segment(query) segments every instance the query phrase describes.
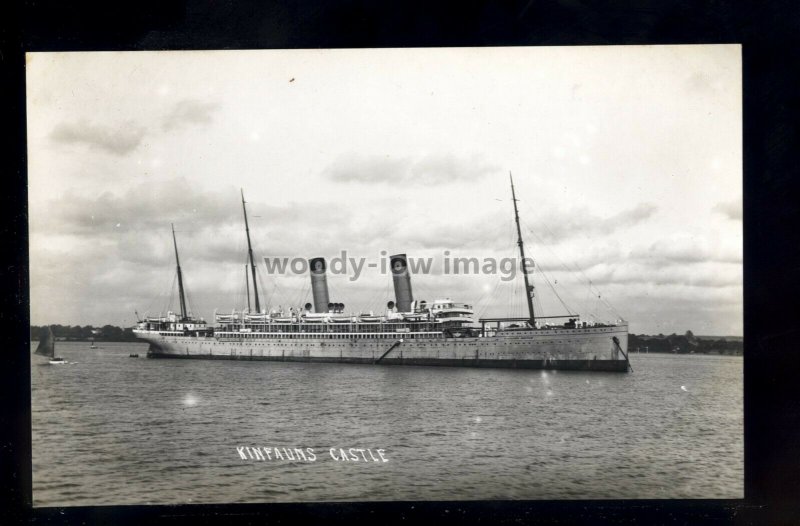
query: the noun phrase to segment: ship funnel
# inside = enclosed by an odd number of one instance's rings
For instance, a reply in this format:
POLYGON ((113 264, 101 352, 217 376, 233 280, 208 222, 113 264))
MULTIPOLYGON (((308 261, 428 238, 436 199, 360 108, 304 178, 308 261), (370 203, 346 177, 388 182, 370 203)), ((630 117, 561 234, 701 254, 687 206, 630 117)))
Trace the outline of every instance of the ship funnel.
POLYGON ((329 298, 326 274, 326 263, 324 258, 318 257, 309 260, 309 268, 311 279, 312 293, 315 313, 320 313, 327 312, 329 304, 329 298))
POLYGON ((410 312, 413 298, 410 276, 408 269, 406 253, 390 256, 390 265, 392 273, 395 293, 396 305, 399 312, 410 312))

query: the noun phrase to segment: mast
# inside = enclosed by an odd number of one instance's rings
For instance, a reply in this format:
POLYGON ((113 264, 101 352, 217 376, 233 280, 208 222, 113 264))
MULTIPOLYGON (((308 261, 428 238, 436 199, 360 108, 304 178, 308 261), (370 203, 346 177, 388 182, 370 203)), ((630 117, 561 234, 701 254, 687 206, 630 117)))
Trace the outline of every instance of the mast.
POLYGON ((185 296, 182 278, 182 273, 179 261, 178 252, 174 228, 174 224, 172 224, 172 232, 175 251, 176 260, 177 268, 177 274, 179 290, 180 304, 180 309, 181 320, 186 319, 187 315, 186 308, 185 296))
POLYGON ((532 300, 533 288, 529 283, 524 250, 523 240, 522 238, 516 199, 512 175, 509 172, 512 194, 512 199, 514 206, 515 219, 518 236, 518 244, 520 253, 522 269, 524 279, 526 296, 529 314, 529 321, 532 328, 535 328, 535 320, 534 309, 532 300))
MULTIPOLYGON (((243 190, 241 190, 242 201, 246 231, 249 257, 252 273, 255 304, 256 313, 261 313, 257 287, 256 276, 256 271, 250 237, 249 228, 246 212, 245 202, 243 194, 243 190)), ((249 301, 249 290, 248 292, 248 303, 249 301)))
POLYGON ((250 306, 249 285, 248 268, 246 264, 245 266, 246 290, 248 312, 250 311, 251 305, 250 306))

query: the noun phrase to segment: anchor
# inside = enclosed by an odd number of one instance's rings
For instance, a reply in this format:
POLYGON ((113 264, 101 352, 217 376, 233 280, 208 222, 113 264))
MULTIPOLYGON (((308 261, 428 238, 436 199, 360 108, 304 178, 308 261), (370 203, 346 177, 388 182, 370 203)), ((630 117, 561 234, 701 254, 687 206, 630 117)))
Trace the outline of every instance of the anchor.
POLYGON ((626 360, 628 364, 628 366, 631 372, 633 372, 633 370, 629 360, 628 356, 625 352, 621 347, 618 339, 615 335, 614 337, 613 335, 612 340, 616 346, 622 353, 626 360))
POLYGON ((385 352, 384 352, 382 356, 373 362, 373 364, 377 364, 385 357, 394 349, 402 343, 403 343, 403 339, 401 339, 397 341, 385 352))

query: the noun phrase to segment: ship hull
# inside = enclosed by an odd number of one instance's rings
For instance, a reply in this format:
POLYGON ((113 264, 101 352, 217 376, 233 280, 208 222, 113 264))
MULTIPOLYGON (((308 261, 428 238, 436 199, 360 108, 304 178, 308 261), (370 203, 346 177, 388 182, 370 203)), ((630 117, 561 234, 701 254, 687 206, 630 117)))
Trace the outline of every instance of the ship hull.
MULTIPOLYGON (((428 358, 388 358, 379 362, 379 365, 443 366, 457 367, 529 369, 546 370, 601 371, 610 372, 625 372, 629 369, 626 360, 534 360, 529 359, 509 360, 483 360, 428 358)), ((148 358, 165 359, 207 359, 257 361, 293 362, 312 363, 338 363, 370 365, 375 365, 375 360, 360 358, 349 358, 301 357, 253 356, 241 355, 232 357, 215 355, 204 356, 157 353, 148 354, 148 358)))
POLYGON ((153 358, 197 359, 362 364, 497 368, 622 372, 629 371, 628 363, 619 349, 627 350, 627 326, 589 329, 562 329, 555 331, 525 331, 498 336, 466 338, 407 338, 401 340, 399 336, 376 338, 323 339, 319 338, 279 338, 250 333, 210 337, 163 335, 154 331, 136 331, 137 336, 151 343, 147 356, 153 358))

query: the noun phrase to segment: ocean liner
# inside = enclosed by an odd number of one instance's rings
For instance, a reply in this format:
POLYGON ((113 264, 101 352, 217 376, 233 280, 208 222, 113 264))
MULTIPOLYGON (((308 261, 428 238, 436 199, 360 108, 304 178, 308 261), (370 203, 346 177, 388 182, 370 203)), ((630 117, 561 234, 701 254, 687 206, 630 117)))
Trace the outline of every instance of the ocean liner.
POLYGON ((144 317, 134 329, 135 336, 150 343, 148 358, 178 358, 348 363, 355 364, 484 367, 627 372, 630 368, 627 354, 628 326, 624 320, 608 323, 586 322, 575 316, 535 317, 533 302, 534 289, 529 282, 513 180, 511 188, 519 250, 525 285, 528 316, 521 318, 481 318, 476 323, 472 305, 442 299, 429 303, 414 298, 406 254, 389 256, 395 296, 382 315, 345 313, 343 304, 329 301, 325 258, 318 257, 308 260, 313 302, 286 310, 261 308, 244 196, 242 201, 255 308, 251 311, 248 281, 248 309, 228 314, 215 314, 215 326, 210 326, 201 318, 194 317, 187 311, 183 280, 174 228, 172 232, 175 251, 180 312, 157 317, 144 317), (554 319, 567 320, 553 324, 554 319))

